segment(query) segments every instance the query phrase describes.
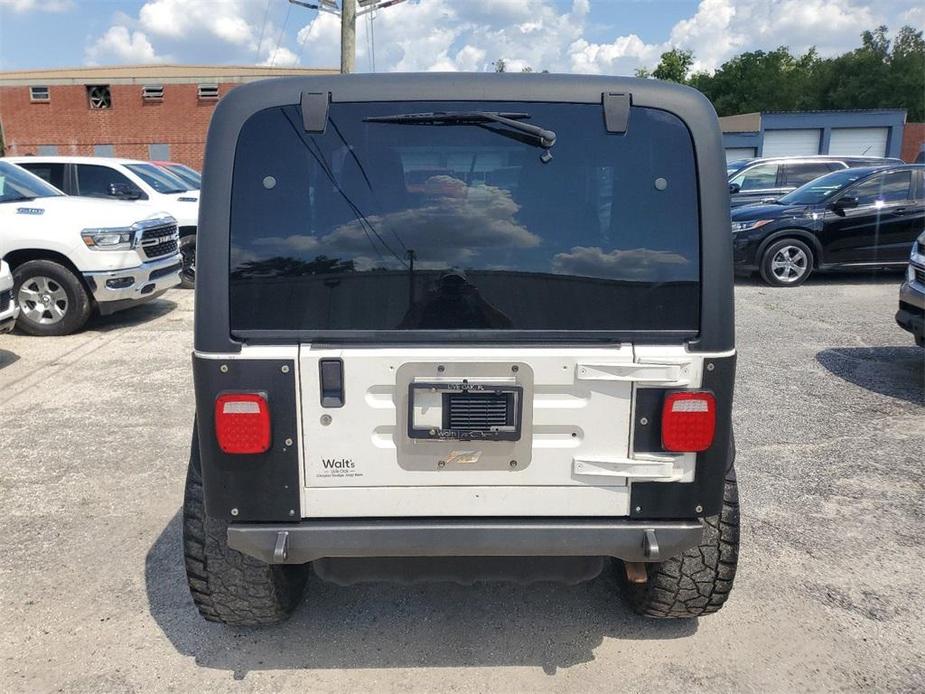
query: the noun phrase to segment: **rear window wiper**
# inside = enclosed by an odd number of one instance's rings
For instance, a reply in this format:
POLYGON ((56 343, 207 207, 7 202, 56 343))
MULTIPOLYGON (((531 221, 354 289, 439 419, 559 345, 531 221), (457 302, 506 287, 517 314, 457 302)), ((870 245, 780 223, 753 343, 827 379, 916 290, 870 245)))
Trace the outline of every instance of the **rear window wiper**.
MULTIPOLYGON (((557 135, 554 131, 520 121, 530 117, 528 113, 473 111, 460 111, 458 112, 429 112, 367 117, 363 122, 373 122, 418 125, 448 125, 469 124, 482 125, 490 123, 500 124, 521 135, 526 135, 531 143, 546 150, 540 159, 545 163, 553 158, 549 151, 556 143, 557 135)), ((509 137, 514 135, 503 130, 496 130, 492 128, 493 132, 509 137)), ((520 140, 520 136, 514 138, 520 140)))

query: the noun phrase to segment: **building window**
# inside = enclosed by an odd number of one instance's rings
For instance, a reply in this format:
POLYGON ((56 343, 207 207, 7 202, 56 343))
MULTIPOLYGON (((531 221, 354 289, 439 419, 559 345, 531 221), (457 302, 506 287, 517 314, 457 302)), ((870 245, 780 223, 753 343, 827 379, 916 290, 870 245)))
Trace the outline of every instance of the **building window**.
POLYGON ((114 146, 111 144, 96 144, 93 148, 93 155, 97 157, 114 157, 114 146))
POLYGON ((97 110, 110 109, 112 106, 112 101, 109 85, 87 85, 86 90, 90 109, 97 110))
POLYGON ((154 161, 170 161, 170 144, 148 144, 148 159, 154 161))
POLYGON ((35 102, 50 102, 50 91, 48 86, 30 86, 30 101, 35 102))
POLYGON ((144 101, 162 101, 164 97, 164 89, 163 85, 144 85, 142 91, 142 97, 144 101))
POLYGON ((198 98, 201 100, 217 100, 219 97, 219 88, 217 84, 200 84, 198 87, 198 98))
POLYGON ((58 154, 58 147, 55 145, 37 145, 37 154, 40 156, 53 156, 58 154))

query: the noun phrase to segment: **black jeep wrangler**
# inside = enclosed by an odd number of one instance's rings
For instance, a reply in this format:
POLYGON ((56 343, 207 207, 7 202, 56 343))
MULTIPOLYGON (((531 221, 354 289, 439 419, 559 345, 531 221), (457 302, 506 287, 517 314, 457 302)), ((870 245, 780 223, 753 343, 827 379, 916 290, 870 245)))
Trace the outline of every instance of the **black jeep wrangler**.
POLYGON ((731 416, 735 362, 729 202, 718 122, 709 101, 692 89, 650 80, 558 75, 405 74, 278 79, 240 86, 219 103, 209 130, 199 224, 194 369, 197 408, 184 507, 184 547, 190 591, 204 618, 231 624, 269 623, 287 616, 302 598, 309 564, 323 576, 398 558, 585 557, 596 567, 615 565, 625 598, 637 612, 655 617, 694 617, 718 611, 730 593, 736 568, 739 522, 731 416))

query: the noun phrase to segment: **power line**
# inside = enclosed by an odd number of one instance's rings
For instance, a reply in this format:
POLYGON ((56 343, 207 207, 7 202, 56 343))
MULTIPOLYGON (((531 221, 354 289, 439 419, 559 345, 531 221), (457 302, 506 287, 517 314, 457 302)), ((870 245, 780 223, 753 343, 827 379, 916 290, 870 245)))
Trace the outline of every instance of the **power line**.
POLYGON ((258 42, 256 51, 255 62, 258 62, 260 57, 260 50, 262 46, 263 39, 268 17, 271 0, 267 0, 263 21, 260 33, 260 37, 258 42))
MULTIPOLYGON (((341 0, 341 10, 337 10, 334 0, 289 0, 289 3, 319 11, 326 11, 341 17, 341 73, 348 73, 353 72, 355 60, 356 17, 373 13, 377 10, 386 8, 398 4, 405 0, 359 0, 360 10, 356 10, 358 0, 341 0)), ((375 62, 374 17, 369 17, 367 38, 372 69, 375 73, 375 62)))
POLYGON ((277 46, 272 56, 270 66, 275 65, 276 58, 281 45, 282 38, 289 18, 292 6, 292 3, 287 3, 287 11, 285 16, 284 21, 278 36, 277 46))

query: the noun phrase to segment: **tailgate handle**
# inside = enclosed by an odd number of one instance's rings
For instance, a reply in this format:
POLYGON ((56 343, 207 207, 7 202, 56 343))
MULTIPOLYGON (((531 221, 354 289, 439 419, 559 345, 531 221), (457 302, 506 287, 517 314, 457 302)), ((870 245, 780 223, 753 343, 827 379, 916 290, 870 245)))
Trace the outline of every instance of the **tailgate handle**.
POLYGON ((320 359, 319 364, 319 371, 321 404, 322 408, 338 408, 344 406, 344 380, 343 361, 339 359, 320 359))
POLYGON ((631 363, 627 364, 577 364, 577 380, 620 381, 643 383, 653 383, 676 382, 683 380, 688 380, 686 364, 645 364, 631 363))

